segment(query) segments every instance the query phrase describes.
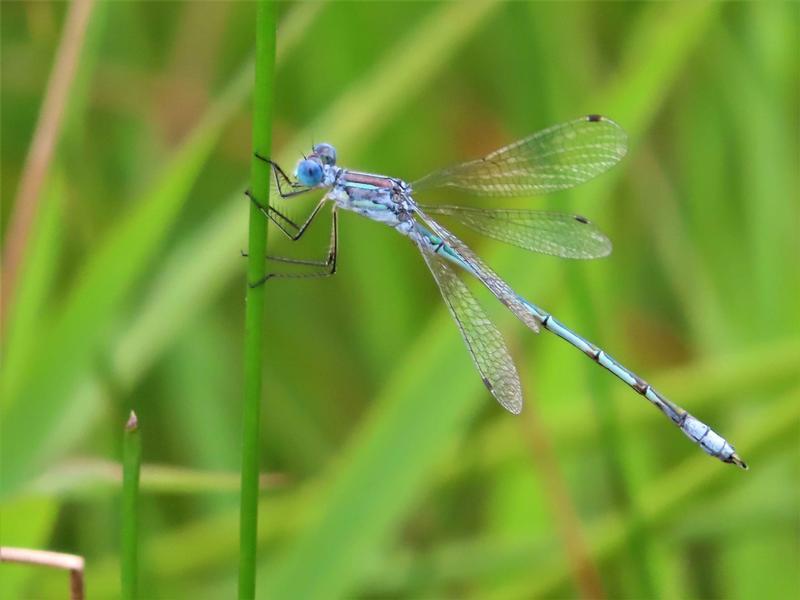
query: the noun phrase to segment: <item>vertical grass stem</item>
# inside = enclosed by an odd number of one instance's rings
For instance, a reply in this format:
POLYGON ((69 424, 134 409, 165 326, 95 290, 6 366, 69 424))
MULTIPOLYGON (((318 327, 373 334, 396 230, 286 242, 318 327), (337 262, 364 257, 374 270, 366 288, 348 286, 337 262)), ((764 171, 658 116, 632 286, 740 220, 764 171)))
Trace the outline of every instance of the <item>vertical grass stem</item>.
MULTIPOLYGON (((245 327, 243 424, 242 447, 240 515, 239 599, 255 598, 255 586, 259 483, 260 411, 262 384, 264 285, 253 287, 247 286, 245 327)), ((251 160, 251 193, 265 206, 269 201, 269 166, 256 158, 255 154, 271 156, 271 128, 272 96, 275 50, 275 4, 270 0, 260 0, 257 5, 256 26, 256 52, 252 139, 254 155, 251 160)), ((247 283, 261 281, 265 274, 265 260, 267 236, 266 222, 256 206, 250 203, 247 283)))
POLYGON ((121 556, 121 598, 128 600, 132 600, 138 597, 138 501, 141 457, 141 444, 138 419, 134 411, 131 410, 129 418, 125 425, 123 437, 122 458, 123 477, 121 517, 122 523, 121 556))

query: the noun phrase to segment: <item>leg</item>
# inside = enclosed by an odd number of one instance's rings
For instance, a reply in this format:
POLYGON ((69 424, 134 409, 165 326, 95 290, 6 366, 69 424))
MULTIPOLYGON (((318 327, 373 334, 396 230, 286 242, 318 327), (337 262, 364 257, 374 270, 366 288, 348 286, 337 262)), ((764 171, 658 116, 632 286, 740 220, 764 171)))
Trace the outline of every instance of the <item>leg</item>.
POLYGON ((324 267, 324 270, 310 273, 269 273, 257 282, 249 283, 250 287, 257 287, 274 278, 319 278, 333 276, 336 272, 338 249, 338 214, 335 205, 332 211, 331 238, 327 258, 322 261, 316 261, 278 257, 266 257, 270 259, 292 264, 307 266, 324 267))
POLYGON ((283 198, 287 198, 307 192, 311 189, 292 181, 278 164, 270 159, 255 153, 254 156, 258 159, 268 163, 271 167, 279 195, 283 198), (285 193, 281 185, 281 180, 293 190, 285 193))
MULTIPOLYGON (((278 262, 291 264, 295 264, 309 266, 328 266, 329 262, 327 259, 323 260, 315 260, 297 259, 289 257, 285 257, 269 255, 266 255, 264 259, 278 262)), ((242 257, 249 257, 248 253, 242 251, 241 253, 242 257)))
MULTIPOLYGON (((255 199, 249 189, 246 194, 265 216, 271 220, 282 232, 293 241, 297 241, 301 237, 316 215, 324 202, 324 197, 303 224, 299 226, 276 209, 270 206, 263 205, 255 199), (292 234, 280 221, 282 221, 295 230, 292 234)), ((285 199, 305 193, 312 189, 292 182, 280 166, 270 159, 255 153, 255 157, 267 163, 271 166, 277 189, 280 196, 285 199), (294 191, 287 192, 283 189, 281 180, 294 191)))
MULTIPOLYGON (((304 194, 312 189, 293 182, 278 164, 270 159, 255 153, 254 156, 270 165, 275 182, 276 189, 281 197, 285 199, 304 194), (287 186, 293 191, 285 191, 283 185, 287 186)), ((287 237, 293 236, 282 224, 274 218, 277 217, 297 231, 300 227, 290 219, 271 206, 261 204, 248 189, 245 193, 264 215, 275 223, 287 237)))
POLYGON ((315 207, 302 225, 299 226, 274 208, 260 204, 248 189, 245 193, 264 215, 278 227, 280 231, 292 241, 296 241, 300 239, 307 229, 322 207, 328 198, 324 196, 315 207), (295 229, 294 233, 288 230, 280 220, 285 221, 291 228, 295 229))

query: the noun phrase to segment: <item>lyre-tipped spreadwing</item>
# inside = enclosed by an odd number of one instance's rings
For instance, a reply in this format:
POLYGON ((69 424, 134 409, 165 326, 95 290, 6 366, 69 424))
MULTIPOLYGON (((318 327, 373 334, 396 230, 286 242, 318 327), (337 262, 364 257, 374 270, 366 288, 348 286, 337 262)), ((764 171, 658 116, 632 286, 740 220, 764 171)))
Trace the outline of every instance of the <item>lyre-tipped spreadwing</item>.
POLYGON ((338 236, 337 209, 349 210, 389 226, 410 239, 421 252, 460 331, 485 386, 504 408, 514 414, 520 413, 523 401, 519 376, 503 338, 459 276, 454 266, 472 275, 491 291, 510 311, 535 333, 544 328, 571 344, 650 401, 709 455, 747 469, 731 444, 705 424, 657 392, 652 386, 587 340, 570 330, 546 311, 520 296, 459 239, 430 217, 442 214, 484 235, 527 249, 562 257, 588 259, 606 256, 612 248, 608 239, 584 217, 561 213, 526 210, 422 205, 413 200, 417 194, 436 188, 448 187, 483 196, 508 197, 533 195, 571 188, 598 176, 619 162, 626 153, 627 135, 613 120, 597 115, 592 115, 551 127, 477 159, 437 171, 410 184, 398 178, 350 170, 337 166, 335 147, 324 143, 314 145, 311 154, 298 161, 293 180, 274 161, 261 157, 271 165, 278 192, 284 199, 320 189, 326 193, 303 223, 297 224, 276 209, 253 200, 270 220, 293 241, 300 238, 328 200, 333 204, 330 246, 326 259, 319 261, 276 259, 319 269, 302 275, 272 274, 250 285, 259 285, 270 278, 283 276, 320 277, 335 273, 338 236))

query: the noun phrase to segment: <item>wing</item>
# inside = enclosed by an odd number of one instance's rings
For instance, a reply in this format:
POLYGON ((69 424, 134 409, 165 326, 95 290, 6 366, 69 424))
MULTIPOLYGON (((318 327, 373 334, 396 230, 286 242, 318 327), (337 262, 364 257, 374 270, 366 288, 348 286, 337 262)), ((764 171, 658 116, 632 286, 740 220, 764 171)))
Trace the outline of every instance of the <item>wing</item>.
POLYGON ((611 251, 611 242, 595 225, 583 217, 564 213, 527 210, 495 209, 487 209, 453 206, 423 206, 425 213, 450 216, 462 224, 488 237, 532 251, 566 258, 589 259, 607 256, 611 251))
POLYGON ((442 259, 435 256, 431 249, 420 243, 419 247, 426 262, 438 285, 443 298, 460 331, 465 343, 486 387, 503 407, 514 414, 520 414, 522 407, 522 393, 518 373, 501 334, 487 316, 465 284, 459 277, 453 268, 442 259))
POLYGON ((425 214, 418 206, 417 214, 433 232, 435 238, 423 229, 418 232, 423 240, 434 253, 444 253, 477 278, 519 319, 533 331, 538 333, 541 321, 540 317, 532 312, 524 300, 501 278, 459 239, 442 226, 425 214))
POLYGON ((415 192, 438 187, 454 187, 474 194, 507 197, 542 194, 573 187, 585 182, 606 171, 620 161, 627 151, 627 136, 620 126, 610 119, 595 114, 580 119, 553 126, 491 153, 483 158, 444 169, 428 175, 411 185, 415 192))

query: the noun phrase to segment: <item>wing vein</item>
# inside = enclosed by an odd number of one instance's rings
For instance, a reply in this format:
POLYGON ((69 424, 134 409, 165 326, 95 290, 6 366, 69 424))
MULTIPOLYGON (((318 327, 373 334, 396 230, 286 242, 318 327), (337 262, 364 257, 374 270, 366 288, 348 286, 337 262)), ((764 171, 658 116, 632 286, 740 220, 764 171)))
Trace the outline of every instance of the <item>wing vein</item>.
POLYGON ((437 187, 454 187, 477 195, 514 196, 545 193, 570 188, 589 180, 611 168, 627 153, 627 138, 625 132, 612 120, 601 117, 585 117, 548 128, 493 152, 483 158, 467 162, 431 173, 411 185, 418 192, 437 187))

